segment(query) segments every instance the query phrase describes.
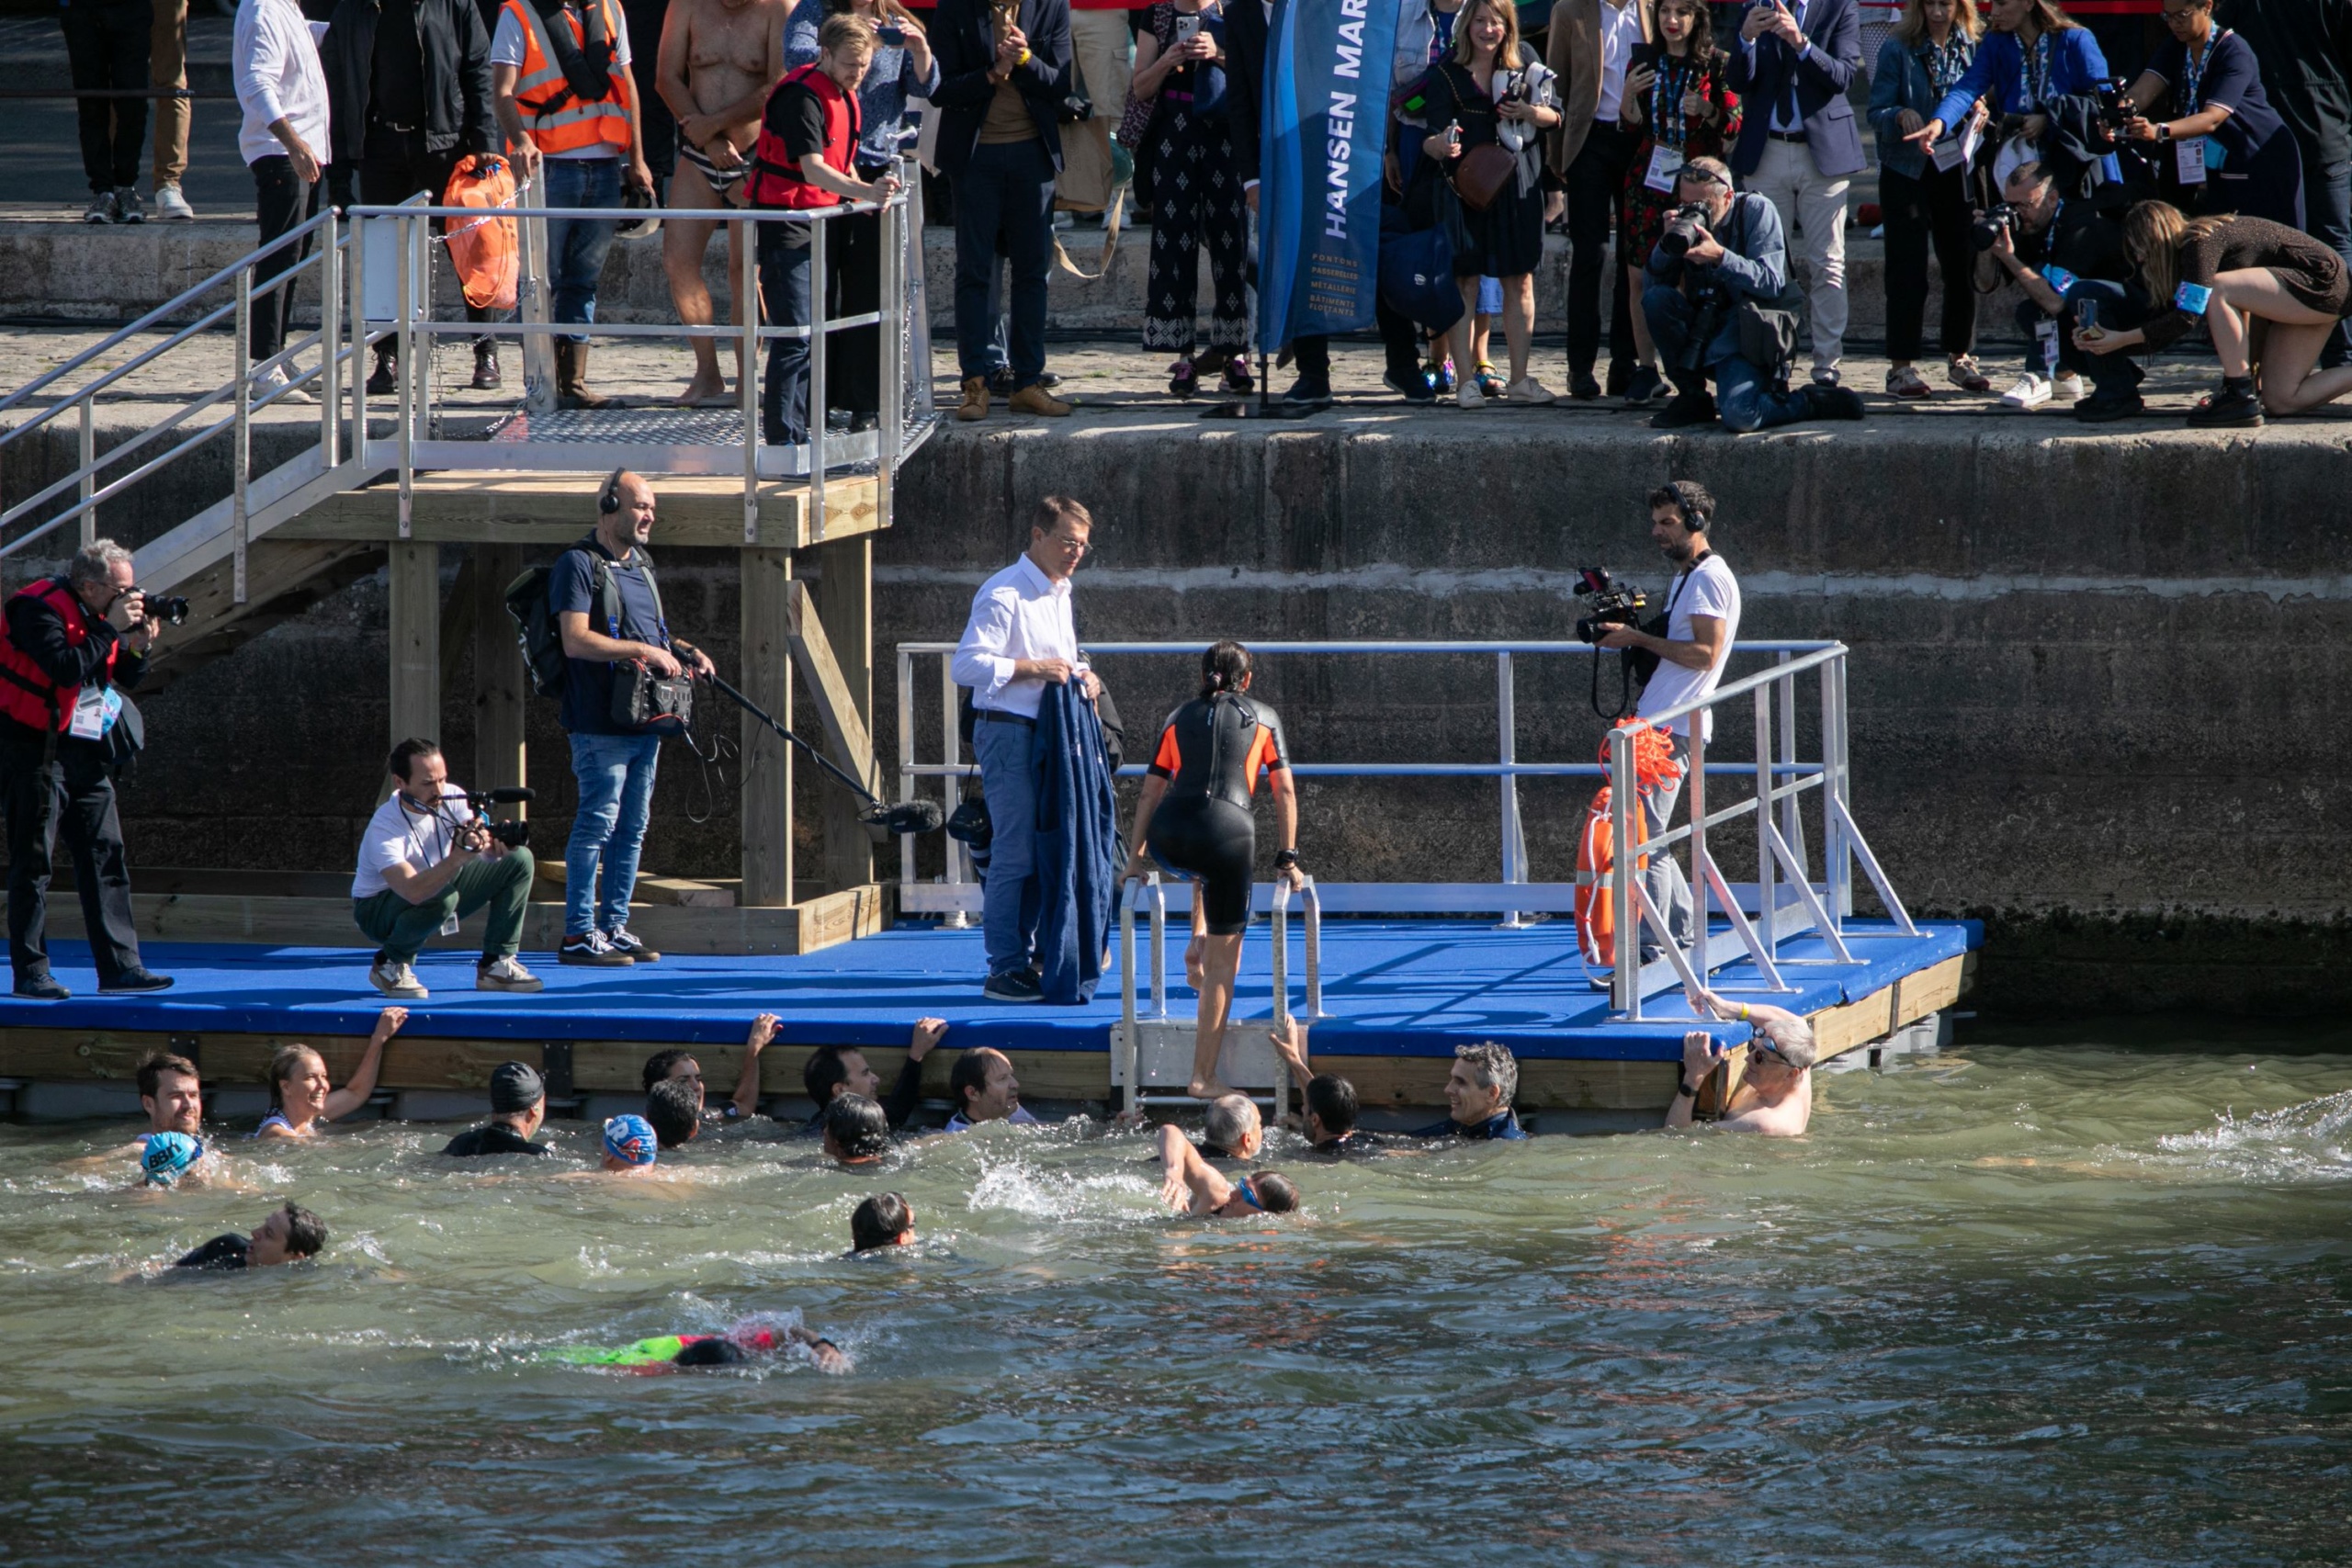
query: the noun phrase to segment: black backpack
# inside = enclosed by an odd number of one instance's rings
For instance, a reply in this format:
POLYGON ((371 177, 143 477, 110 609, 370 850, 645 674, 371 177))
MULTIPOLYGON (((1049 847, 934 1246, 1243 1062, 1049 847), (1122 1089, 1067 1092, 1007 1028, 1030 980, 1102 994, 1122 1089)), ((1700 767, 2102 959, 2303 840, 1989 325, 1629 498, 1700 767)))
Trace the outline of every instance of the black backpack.
MULTIPOLYGON (((530 567, 511 582, 503 594, 506 610, 517 626, 519 643, 536 695, 558 698, 565 688, 569 670, 549 594, 552 566, 530 567)), ((571 547, 590 554, 603 624, 607 629, 619 622, 623 612, 619 590, 603 553, 583 543, 571 547)), ((650 554, 641 548, 634 552, 660 616, 660 600, 650 554)))

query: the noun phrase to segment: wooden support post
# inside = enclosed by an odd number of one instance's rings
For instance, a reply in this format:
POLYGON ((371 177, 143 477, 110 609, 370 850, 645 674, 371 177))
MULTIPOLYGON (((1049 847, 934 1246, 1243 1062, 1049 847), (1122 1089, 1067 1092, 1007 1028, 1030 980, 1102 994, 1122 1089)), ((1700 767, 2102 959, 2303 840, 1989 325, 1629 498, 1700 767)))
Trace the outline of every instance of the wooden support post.
POLYGON ((412 736, 438 739, 440 726, 440 595, 438 547, 433 543, 394 542, 389 547, 390 692, 389 728, 391 744, 412 736))
MULTIPOLYGON (((477 752, 471 788, 481 790, 526 786, 526 676, 513 621, 504 609, 505 587, 524 570, 523 549, 515 545, 475 545, 469 563, 477 752)), ((501 808, 499 817, 524 817, 526 807, 501 808)))
MULTIPOLYGON (((804 586, 796 581, 788 603, 790 652, 817 706, 832 761, 873 790, 876 775, 872 745, 865 720, 837 660, 818 610, 804 586)), ((828 878, 837 872, 871 877, 870 841, 863 826, 854 819, 858 805, 835 781, 827 781, 828 878), (854 867, 834 862, 833 852, 840 840, 833 836, 834 795, 849 803, 850 830, 857 834, 864 854, 854 867)))
MULTIPOLYGON (((792 754, 789 746, 744 714, 741 730, 743 764, 741 835, 742 905, 786 906, 793 902, 792 754)), ((802 589, 792 578, 789 549, 750 547, 741 549, 741 687, 750 699, 787 727, 791 724, 791 629, 795 597, 802 589)))
MULTIPOLYGON (((860 536, 818 547, 822 573, 817 609, 844 693, 869 740, 859 762, 843 764, 874 786, 870 736, 872 731, 872 555, 870 536, 860 536)), ((869 884, 874 877, 874 842, 859 816, 861 804, 837 786, 826 792, 824 815, 825 882, 828 891, 839 891, 869 884)))

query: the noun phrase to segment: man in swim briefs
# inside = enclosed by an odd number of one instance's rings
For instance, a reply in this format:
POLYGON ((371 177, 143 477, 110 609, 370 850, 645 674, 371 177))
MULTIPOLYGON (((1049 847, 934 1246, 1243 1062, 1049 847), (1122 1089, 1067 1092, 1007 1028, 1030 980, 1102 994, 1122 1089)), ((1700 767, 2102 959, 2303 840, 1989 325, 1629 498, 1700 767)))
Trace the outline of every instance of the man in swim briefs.
POLYGON ((1019 1103, 1020 1086, 1010 1059, 1001 1052, 984 1047, 966 1050, 952 1067, 948 1088, 958 1107, 945 1125, 946 1133, 961 1133, 989 1121, 1003 1121, 1017 1125, 1035 1125, 1038 1120, 1019 1103))
MULTIPOLYGON (((881 1081, 861 1051, 851 1047, 826 1045, 816 1048, 803 1066, 804 1089, 816 1109, 804 1130, 820 1134, 825 1125, 825 1110, 838 1095, 848 1093, 875 1099, 881 1081)), ((889 1128, 903 1128, 920 1104, 922 1086, 921 1064, 948 1031, 947 1021, 934 1017, 918 1020, 911 1031, 907 1056, 885 1106, 889 1128)))
POLYGON ((1466 1140, 1516 1141, 1529 1136, 1517 1122, 1512 1107, 1518 1081, 1518 1066, 1510 1050, 1498 1043, 1459 1045, 1445 1088, 1450 1119, 1416 1131, 1415 1136, 1427 1138, 1452 1137, 1466 1140))
MULTIPOLYGON (((657 65, 657 90, 676 118, 679 166, 671 183, 669 206, 727 210, 746 174, 768 96, 786 72, 784 37, 791 8, 788 0, 672 0, 663 24, 657 65)), ((711 325, 715 308, 702 268, 717 220, 673 217, 662 226, 663 262, 676 311, 683 325, 711 325)), ((678 404, 686 407, 730 406, 713 338, 698 336, 691 340, 696 368, 678 404)), ((751 224, 729 224, 729 254, 732 321, 740 326, 748 302, 740 286, 751 224)), ((738 346, 738 377, 745 374, 738 346)))
MULTIPOLYGON (((1690 998, 1694 1011, 1724 1020, 1748 1022, 1754 1030, 1741 1082, 1714 1124, 1720 1129, 1781 1136, 1802 1136, 1809 1124, 1812 1103, 1810 1073, 1817 1059, 1817 1046, 1808 1021, 1793 1012, 1766 1004, 1733 1003, 1708 989, 1690 998)), ((1705 1079, 1730 1054, 1703 1031, 1686 1033, 1681 1076, 1664 1123, 1669 1129, 1691 1125, 1698 1090, 1705 1079)))
POLYGON ((1304 1085, 1302 1129, 1316 1153, 1328 1156, 1347 1156, 1379 1152, 1379 1145, 1371 1134, 1356 1129, 1360 1100, 1352 1083, 1341 1076, 1313 1073, 1307 1049, 1307 1026, 1294 1018, 1284 1020, 1271 1032, 1271 1042, 1284 1062, 1294 1082, 1304 1085))
POLYGON ((247 1236, 226 1233, 180 1258, 173 1266, 176 1269, 207 1270, 234 1270, 274 1266, 316 1256, 327 1242, 327 1228, 316 1214, 289 1201, 273 1213, 247 1236))
POLYGON ((1161 1195, 1170 1207, 1195 1218, 1239 1218, 1254 1213, 1275 1214, 1289 1213, 1298 1206, 1298 1193, 1294 1184, 1276 1171, 1255 1172, 1231 1181, 1211 1165, 1181 1129, 1170 1122, 1159 1129, 1160 1158, 1163 1177, 1161 1195))

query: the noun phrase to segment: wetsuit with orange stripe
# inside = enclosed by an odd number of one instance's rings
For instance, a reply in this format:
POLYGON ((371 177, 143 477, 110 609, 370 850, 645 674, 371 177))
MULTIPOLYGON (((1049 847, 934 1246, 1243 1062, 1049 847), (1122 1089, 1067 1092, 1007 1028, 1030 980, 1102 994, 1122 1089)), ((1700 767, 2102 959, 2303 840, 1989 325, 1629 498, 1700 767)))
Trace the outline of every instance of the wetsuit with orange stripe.
POLYGON ((1246 695, 1222 693, 1186 703, 1169 716, 1148 772, 1171 782, 1148 825, 1148 850, 1163 869, 1199 880, 1209 934, 1238 935, 1247 928, 1254 861, 1254 825, 1250 805, 1260 775, 1290 767, 1278 715, 1270 707, 1246 695))

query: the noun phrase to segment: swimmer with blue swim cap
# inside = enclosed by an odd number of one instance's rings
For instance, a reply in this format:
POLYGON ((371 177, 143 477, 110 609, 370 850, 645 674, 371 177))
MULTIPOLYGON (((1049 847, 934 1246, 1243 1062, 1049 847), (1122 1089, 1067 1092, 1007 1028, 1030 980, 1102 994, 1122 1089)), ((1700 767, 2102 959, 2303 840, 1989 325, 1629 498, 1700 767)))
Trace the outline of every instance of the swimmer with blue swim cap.
POLYGON ((156 1132, 144 1135, 141 1162, 144 1186, 169 1188, 175 1185, 180 1178, 206 1156, 205 1145, 199 1137, 178 1132, 156 1132))
POLYGON ((607 1172, 634 1176, 650 1174, 658 1159, 658 1140, 652 1126, 644 1117, 630 1112, 615 1116, 603 1124, 603 1168, 607 1172))

